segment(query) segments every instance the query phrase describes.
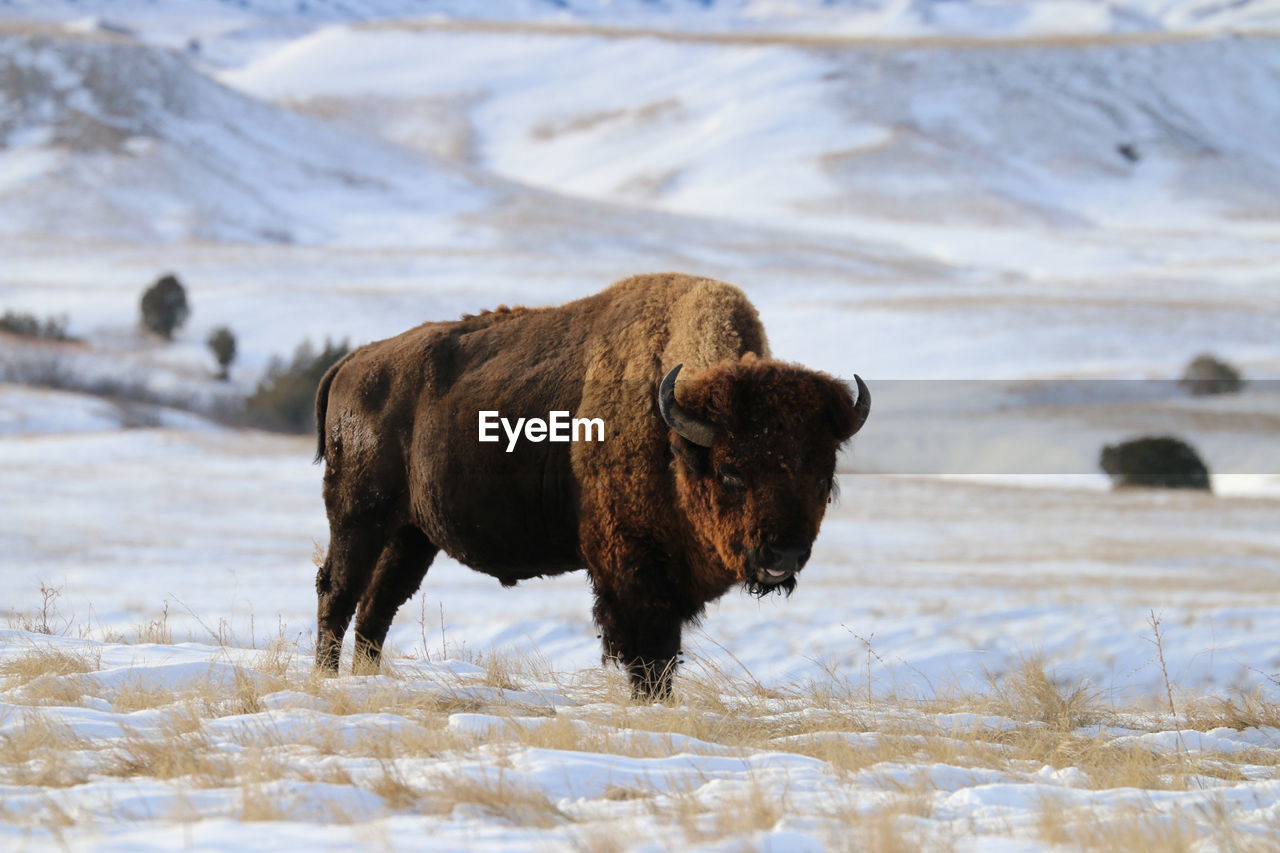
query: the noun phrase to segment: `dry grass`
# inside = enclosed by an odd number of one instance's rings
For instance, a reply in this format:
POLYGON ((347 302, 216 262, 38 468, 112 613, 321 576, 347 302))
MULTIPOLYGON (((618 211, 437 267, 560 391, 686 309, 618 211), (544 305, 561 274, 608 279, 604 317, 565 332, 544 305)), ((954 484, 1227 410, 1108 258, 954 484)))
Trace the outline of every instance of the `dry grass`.
POLYGON ((1208 731, 1218 728, 1229 728, 1239 731, 1251 728, 1280 728, 1280 704, 1270 703, 1258 692, 1241 694, 1233 698, 1211 697, 1184 706, 1182 723, 1189 729, 1201 731, 1208 731))
POLYGON ((437 777, 425 784, 422 790, 423 800, 435 814, 450 815, 460 806, 470 806, 490 816, 514 825, 546 829, 568 822, 569 818, 541 790, 513 782, 500 770, 480 777, 458 773, 437 777))
MULTIPOLYGON (((96 779, 158 779, 185 788, 231 792, 234 816, 246 821, 294 820, 302 803, 289 800, 288 782, 322 782, 359 788, 379 796, 388 813, 474 817, 532 829, 567 831, 566 842, 582 849, 625 849, 633 839, 598 830, 600 815, 633 815, 700 844, 758 837, 805 809, 831 848, 882 852, 948 848, 954 830, 935 813, 940 794, 926 768, 942 766, 962 781, 967 770, 1030 782, 1044 768, 1076 768, 1083 774, 1071 788, 1198 793, 1208 777, 1238 784, 1280 765, 1280 751, 1264 748, 1229 754, 1146 748, 1117 738, 1105 724, 1168 730, 1169 717, 1105 708, 1087 685, 1059 680, 1034 657, 996 678, 981 692, 914 701, 899 697, 869 698, 863 685, 830 680, 780 691, 700 665, 680 677, 677 700, 664 704, 635 703, 618 674, 596 670, 569 677, 548 672, 545 662, 486 656, 477 675, 455 676, 438 669, 415 670, 408 662, 377 678, 316 679, 293 645, 278 640, 258 652, 251 662, 174 691, 139 678, 111 689, 111 708, 118 713, 152 710, 120 735, 87 740, 45 717, 48 702, 100 705, 85 674, 100 667, 96 657, 36 648, 7 660, 0 669, 9 701, 27 705, 21 726, 6 726, 0 736, 0 782, 57 791, 96 779), (687 773, 673 787, 628 780, 603 788, 587 805, 556 803, 517 770, 529 749, 566 755, 588 753, 658 760, 699 753, 730 757, 783 752, 820 761, 832 793, 829 807, 799 806, 787 783, 745 771, 731 781, 687 773), (280 703, 280 690, 298 694, 289 701, 317 715, 311 727, 293 718, 281 728, 266 715, 214 726, 220 716, 257 714, 280 703), (459 711, 496 717, 484 734, 448 724, 459 711), (551 688, 566 698, 554 704, 526 705, 525 691, 551 688), (396 722, 351 719, 361 714, 394 715, 396 722)), ((1168 809, 1068 809, 1046 798, 1029 830, 1044 842, 1089 850, 1186 849, 1207 835, 1233 831, 1231 818, 1200 814, 1171 815, 1168 809)), ((1175 724, 1192 729, 1269 727, 1280 723, 1280 707, 1258 694, 1181 703, 1175 724)), ((53 827, 68 813, 52 801, 38 822, 53 827)), ((1234 849, 1249 850, 1254 838, 1236 833, 1234 849)), ((335 823, 357 818, 334 811, 335 823)))
POLYGON ((91 776, 91 768, 82 758, 82 754, 92 746, 91 742, 80 736, 69 726, 52 721, 32 709, 23 712, 21 724, 0 735, 0 782, 14 785, 53 789, 69 787, 83 783, 91 776))
MULTIPOLYGON (((900 48, 914 47, 992 48, 993 41, 975 36, 899 36, 891 38, 853 34, 813 34, 803 33, 690 31, 649 29, 641 27, 554 21, 547 22, 507 21, 479 19, 461 20, 418 20, 410 21, 398 20, 391 23, 380 21, 360 23, 357 28, 376 31, 390 27, 423 31, 466 31, 488 33, 505 33, 523 36, 583 36, 623 40, 640 39, 659 39, 672 42, 748 46, 783 46, 824 50, 881 48, 888 43, 900 48)), ((1000 46, 1010 50, 1029 47, 1062 46, 1089 46, 1103 44, 1154 44, 1190 41, 1206 37, 1195 33, 1155 32, 1120 32, 1109 33, 1026 35, 1014 41, 999 42, 1000 46)))
POLYGON ((184 780, 194 787, 205 788, 220 786, 234 779, 237 769, 231 757, 214 751, 208 739, 198 732, 189 732, 180 736, 158 738, 130 731, 119 743, 106 751, 105 760, 96 768, 96 772, 109 776, 124 778, 146 777, 167 780, 184 780))
POLYGON ((1097 696, 1089 691, 1086 685, 1063 683, 1046 672, 1043 658, 1029 657, 1023 659, 1010 673, 999 679, 991 678, 991 711, 1002 716, 1023 721, 1042 723, 1053 731, 1070 731, 1100 721, 1103 716, 1097 702, 1097 696))
MULTIPOLYGON (((1192 853, 1201 837, 1195 822, 1180 814, 1164 814, 1128 807, 1100 813, 1097 809, 1083 809, 1068 813, 1054 804, 1046 804, 1039 823, 1040 838, 1050 843, 1066 845, 1074 849, 1104 853, 1119 851, 1138 853, 1192 853)), ((1221 849, 1241 850, 1250 848, 1233 844, 1221 849)))
POLYGON ((100 654, 95 652, 75 653, 44 647, 36 647, 23 654, 0 662, 0 677, 4 678, 3 687, 23 686, 37 679, 87 673, 97 671, 100 667, 100 654))
POLYGON ((769 831, 774 829, 787 811, 786 793, 769 790, 753 778, 745 790, 715 804, 710 825, 712 838, 723 838, 737 834, 769 831))
POLYGON ((379 762, 381 772, 366 783, 363 787, 381 797, 389 809, 394 811, 419 813, 428 810, 429 801, 424 788, 410 784, 397 764, 392 761, 384 760, 379 762))
POLYGON ((157 618, 138 625, 135 631, 134 642, 139 643, 162 644, 167 645, 173 642, 172 633, 168 624, 169 608, 169 602, 165 600, 161 613, 157 618))

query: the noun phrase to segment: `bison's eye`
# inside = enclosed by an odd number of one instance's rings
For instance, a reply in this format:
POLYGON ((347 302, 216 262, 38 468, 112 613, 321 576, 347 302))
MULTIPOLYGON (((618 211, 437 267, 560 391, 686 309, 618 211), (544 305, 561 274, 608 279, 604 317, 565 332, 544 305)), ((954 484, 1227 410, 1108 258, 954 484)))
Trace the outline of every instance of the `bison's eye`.
POLYGON ((727 489, 733 491, 742 491, 745 487, 745 482, 741 475, 741 472, 734 466, 728 463, 720 463, 716 469, 717 478, 722 485, 727 489))

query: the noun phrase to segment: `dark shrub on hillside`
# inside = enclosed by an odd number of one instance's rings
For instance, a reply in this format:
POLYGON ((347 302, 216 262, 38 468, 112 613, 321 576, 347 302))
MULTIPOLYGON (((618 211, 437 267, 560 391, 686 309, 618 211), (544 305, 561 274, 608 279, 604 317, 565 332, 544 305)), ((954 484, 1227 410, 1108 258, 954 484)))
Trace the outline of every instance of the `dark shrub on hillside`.
POLYGON ((66 317, 48 317, 43 322, 34 315, 7 310, 0 318, 0 330, 14 334, 45 339, 65 341, 73 340, 66 332, 68 321, 66 317))
POLYGON ((1235 393, 1241 390, 1244 383, 1240 373, 1234 366, 1210 354, 1206 353, 1198 356, 1187 365, 1181 378, 1178 383, 1195 396, 1235 393))
POLYGON ((229 377, 229 367, 236 355, 236 338, 229 328, 223 326, 215 329, 211 332, 206 340, 206 344, 214 356, 219 368, 218 379, 226 381, 229 377))
POLYGON ((1099 462, 1102 469, 1111 477, 1114 488, 1128 487, 1210 489, 1209 471, 1197 452, 1186 442, 1171 436, 1152 437, 1147 436, 1103 447, 1099 462))
POLYGON ((159 279, 144 292, 140 302, 141 318, 144 326, 167 340, 171 340, 175 331, 185 323, 191 313, 185 289, 175 275, 167 274, 159 279))
POLYGON ((264 377, 253 394, 245 400, 245 417, 251 425, 270 430, 295 433, 308 433, 314 429, 315 394, 320 380, 328 369, 349 351, 348 342, 334 343, 326 340, 323 349, 317 354, 309 341, 297 346, 291 361, 287 363, 278 358, 272 360, 264 377))

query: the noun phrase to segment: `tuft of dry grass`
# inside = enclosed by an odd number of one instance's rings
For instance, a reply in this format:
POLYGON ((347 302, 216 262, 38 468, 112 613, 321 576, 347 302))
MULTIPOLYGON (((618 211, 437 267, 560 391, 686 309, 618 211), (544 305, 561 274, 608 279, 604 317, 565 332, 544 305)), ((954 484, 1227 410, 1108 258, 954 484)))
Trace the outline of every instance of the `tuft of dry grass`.
MULTIPOLYGON (((1166 814, 1130 806, 1102 812, 1093 808, 1065 810, 1057 803, 1045 802, 1038 825, 1041 840, 1075 849, 1100 853, 1123 851, 1135 853, 1189 853, 1196 848, 1201 836, 1194 822, 1180 813, 1166 814)), ((1233 843, 1220 849, 1251 849, 1233 843)))
POLYGON ((736 835, 768 831, 774 829, 787 811, 786 792, 770 793, 757 780, 752 779, 745 788, 734 796, 717 802, 710 823, 713 838, 731 837, 736 835))
POLYGON ((214 751, 208 739, 198 732, 188 732, 184 735, 157 738, 130 731, 122 740, 106 751, 105 759, 96 770, 103 775, 125 778, 147 777, 164 780, 182 779, 196 787, 207 788, 220 786, 235 778, 236 762, 230 757, 214 751))
POLYGON ((1209 731, 1216 728, 1228 728, 1240 731, 1251 728, 1280 728, 1280 704, 1268 702, 1259 690, 1248 694, 1241 694, 1233 698, 1213 697, 1192 703, 1183 709, 1183 718, 1180 722, 1190 729, 1200 731, 1209 731))
POLYGON ((22 687, 20 692, 21 700, 25 703, 36 705, 77 705, 82 702, 86 691, 86 686, 82 680, 74 677, 56 676, 39 676, 22 687))
POLYGON ((55 724, 33 710, 24 712, 22 725, 0 735, 0 781, 13 785, 52 788, 69 787, 83 782, 90 776, 86 769, 72 760, 72 754, 87 747, 86 741, 67 726, 55 724))
POLYGON ((168 645, 173 643, 172 634, 168 623, 169 609, 169 602, 166 600, 158 617, 138 625, 135 630, 134 641, 141 644, 159 644, 168 645))
POLYGON ((120 685, 111 701, 112 706, 117 712, 126 713, 148 709, 156 709, 170 706, 183 697, 182 693, 176 693, 171 686, 149 682, 144 678, 131 678, 120 685))
POLYGON ((487 773, 480 777, 459 773, 454 773, 434 778, 423 786, 424 798, 434 813, 448 815, 460 806, 471 806, 491 816, 514 825, 548 829, 568 822, 570 818, 553 803, 543 791, 514 782, 501 769, 495 773, 487 773))
POLYGON ((97 671, 100 667, 100 655, 95 651, 80 653, 73 653, 57 649, 37 646, 25 653, 0 662, 0 675, 6 679, 5 687, 21 686, 38 679, 87 673, 97 671))
POLYGON ((603 826, 588 826, 580 829, 575 832, 570 842, 572 849, 584 853, 620 853, 627 848, 627 841, 624 836, 620 835, 615 828, 603 826))
POLYGON ((609 801, 629 801, 645 799, 649 798, 653 796, 652 792, 632 787, 615 785, 611 785, 601 794, 601 799, 609 801))
POLYGON ((403 773, 395 762, 383 759, 379 761, 380 772, 365 783, 363 787, 382 798, 387 807, 393 811, 418 813, 428 809, 429 799, 424 788, 414 786, 406 780, 403 773))
POLYGON ((1090 691, 1086 683, 1064 684, 1046 672, 1044 660, 1039 655, 1023 658, 1014 669, 1002 678, 991 678, 993 712, 1017 720, 1039 722, 1055 731, 1071 731, 1100 720, 1102 716, 1097 704, 1097 694, 1090 691))

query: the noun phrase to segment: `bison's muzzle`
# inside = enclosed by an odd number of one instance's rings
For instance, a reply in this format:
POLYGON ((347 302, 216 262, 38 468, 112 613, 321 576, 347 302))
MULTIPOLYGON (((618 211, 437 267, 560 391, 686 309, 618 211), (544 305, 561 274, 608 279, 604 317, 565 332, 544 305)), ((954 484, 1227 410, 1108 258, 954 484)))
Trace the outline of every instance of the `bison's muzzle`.
POLYGON ((790 580, 806 564, 811 552, 810 546, 801 545, 772 545, 767 543, 754 548, 749 555, 749 564, 753 572, 755 581, 763 587, 774 587, 790 580))

